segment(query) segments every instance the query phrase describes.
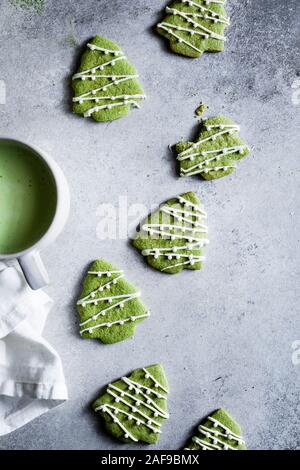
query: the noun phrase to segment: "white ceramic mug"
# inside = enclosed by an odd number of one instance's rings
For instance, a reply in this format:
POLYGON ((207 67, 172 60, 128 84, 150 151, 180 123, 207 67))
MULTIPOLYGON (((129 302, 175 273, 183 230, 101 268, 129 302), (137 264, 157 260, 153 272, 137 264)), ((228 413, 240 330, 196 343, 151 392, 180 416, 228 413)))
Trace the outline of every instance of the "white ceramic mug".
POLYGON ((70 194, 67 181, 62 171, 54 160, 44 152, 38 148, 25 142, 10 138, 0 137, 0 144, 5 141, 20 145, 32 152, 46 165, 47 169, 52 176, 56 187, 56 205, 53 218, 46 232, 42 235, 40 239, 31 246, 23 251, 11 254, 0 254, 0 260, 18 259, 20 265, 27 281, 31 288, 36 290, 45 286, 49 283, 49 278, 46 270, 40 256, 40 251, 51 244, 61 232, 67 220, 70 207, 70 194))

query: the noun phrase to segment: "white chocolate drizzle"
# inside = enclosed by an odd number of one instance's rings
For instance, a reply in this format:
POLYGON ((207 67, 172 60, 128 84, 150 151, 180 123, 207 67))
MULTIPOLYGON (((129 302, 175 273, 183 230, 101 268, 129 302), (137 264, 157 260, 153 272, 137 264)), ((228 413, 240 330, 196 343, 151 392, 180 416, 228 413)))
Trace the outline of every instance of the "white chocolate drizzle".
POLYGON ((206 212, 197 205, 191 203, 183 197, 179 197, 178 200, 180 207, 176 207, 169 205, 164 205, 160 208, 160 212, 169 216, 175 223, 147 223, 142 226, 142 230, 151 236, 156 235, 160 238, 174 242, 178 240, 187 242, 181 245, 166 247, 153 247, 142 250, 142 255, 148 257, 153 257, 156 261, 161 257, 170 261, 175 260, 179 262, 172 263, 164 267, 161 271, 165 271, 182 266, 193 266, 198 263, 202 263, 205 259, 205 257, 194 251, 202 248, 209 244, 209 240, 204 236, 208 233, 208 228, 203 222, 207 217, 206 212))
POLYGON ((182 152, 178 155, 178 160, 183 160, 182 156, 183 158, 187 153, 191 157, 189 153, 190 151, 195 149, 197 148, 204 143, 211 141, 214 141, 219 137, 225 134, 232 134, 239 131, 240 127, 237 125, 232 124, 228 125, 223 124, 215 125, 205 125, 204 123, 204 127, 206 127, 207 131, 209 131, 215 128, 220 129, 219 131, 214 133, 207 137, 193 144, 187 149, 182 152))
MULTIPOLYGON (((179 43, 182 43, 195 50, 201 54, 204 51, 198 48, 191 42, 174 32, 175 31, 186 33, 192 37, 195 35, 200 35, 204 40, 209 38, 224 42, 226 41, 226 37, 201 24, 204 22, 208 24, 208 27, 211 24, 221 23, 227 26, 231 23, 228 17, 218 13, 211 9, 207 8, 203 5, 191 0, 181 0, 181 3, 190 7, 196 7, 201 13, 196 13, 188 11, 178 10, 177 8, 166 6, 166 13, 179 17, 191 26, 191 28, 178 25, 165 21, 158 24, 158 28, 162 29, 175 38, 176 38, 179 43), (201 19, 202 23, 198 23, 197 19, 201 19)), ((224 1, 219 0, 214 2, 204 0, 203 2, 206 6, 212 3, 224 5, 224 1)))
POLYGON ((132 441, 137 442, 138 442, 138 439, 135 438, 121 422, 115 415, 115 414, 111 412, 108 406, 103 406, 101 410, 101 407, 97 408, 96 411, 100 411, 100 410, 106 413, 109 415, 114 423, 118 424, 118 425, 124 432, 125 433, 124 436, 127 440, 129 437, 132 441))
MULTIPOLYGON (((202 12, 210 13, 214 18, 223 19, 224 21, 228 21, 228 25, 230 21, 228 17, 220 14, 215 11, 205 7, 204 6, 199 4, 192 0, 178 0, 182 3, 192 7, 193 6, 197 8, 202 12)), ((218 3, 216 2, 203 2, 207 5, 209 5, 209 3, 218 3)), ((224 1, 223 4, 225 3, 224 1)))
POLYGON ((166 8, 166 12, 169 13, 173 14, 175 16, 179 13, 177 12, 183 13, 188 17, 198 18, 211 21, 214 23, 221 23, 227 25, 231 24, 230 23, 230 19, 218 14, 212 10, 210 10, 204 7, 201 7, 201 13, 192 13, 184 11, 184 12, 181 11, 167 6, 166 8))
POLYGON ((169 26, 171 25, 168 22, 168 27, 164 26, 163 23, 161 23, 157 25, 159 28, 164 30, 169 34, 177 39, 179 43, 183 43, 187 45, 194 50, 195 50, 200 53, 204 52, 198 48, 188 41, 187 41, 173 32, 169 26))
POLYGON ((231 440, 235 440, 241 444, 245 444, 245 441, 238 435, 232 431, 222 423, 218 420, 212 417, 208 417, 208 420, 212 422, 215 429, 216 428, 220 427, 221 428, 225 431, 226 434, 226 437, 231 440))
MULTIPOLYGON (((245 441, 238 435, 231 430, 222 423, 216 419, 212 417, 206 418, 213 423, 213 426, 209 427, 201 424, 197 427, 200 434, 204 436, 203 439, 197 436, 192 437, 192 441, 199 446, 203 450, 238 450, 238 445, 244 445, 245 441), (236 445, 232 446, 234 442, 236 445)), ((186 450, 190 450, 188 447, 186 450)))
MULTIPOLYGON (((84 305, 84 306, 89 302, 86 302, 92 298, 95 299, 96 295, 100 292, 102 292, 106 289, 110 289, 110 287, 117 284, 120 279, 124 278, 124 276, 123 271, 122 273, 113 279, 114 280, 109 281, 103 285, 102 285, 95 290, 93 291, 83 298, 80 299, 77 303, 77 305, 84 305)), ((94 303, 94 300, 90 302, 94 303)), ((102 300, 101 297, 100 300, 102 300)))
POLYGON ((208 173, 214 171, 214 172, 223 171, 225 172, 229 170, 236 169, 236 165, 219 166, 206 168, 202 168, 202 164, 201 163, 199 164, 194 166, 186 170, 182 169, 181 172, 181 176, 192 176, 203 173, 207 174, 208 173))
POLYGON ((204 123, 204 127, 208 131, 216 130, 216 132, 191 145, 188 149, 178 154, 177 159, 179 161, 183 161, 188 160, 192 162, 197 158, 203 157, 205 159, 195 164, 192 163, 188 168, 181 168, 181 176, 191 176, 199 174, 222 171, 226 172, 236 168, 236 164, 211 165, 211 163, 216 162, 230 155, 238 154, 242 155, 250 148, 246 145, 238 145, 230 147, 221 147, 217 149, 202 151, 198 148, 203 144, 211 141, 215 141, 223 135, 236 133, 240 130, 239 126, 232 124, 224 124, 210 125, 204 123))
MULTIPOLYGON (((210 37, 218 40, 225 41, 226 39, 225 37, 213 31, 199 23, 193 19, 184 12, 176 9, 170 9, 175 16, 179 16, 185 20, 188 23, 192 25, 194 29, 182 28, 184 27, 177 26, 178 27, 174 28, 182 31, 191 32, 195 34, 197 34, 197 31, 195 31, 195 28, 198 28, 202 30, 202 32, 198 34, 200 34, 206 38, 210 37)), ((177 25, 174 25, 170 23, 160 23, 166 26, 170 26, 174 27, 177 25)))
POLYGON ((122 51, 118 50, 112 50, 105 48, 100 47, 94 44, 92 44, 88 43, 87 46, 89 49, 98 51, 103 52, 107 55, 110 54, 112 54, 116 56, 121 55, 123 55, 122 51))
POLYGON ((84 113, 84 117, 89 117, 94 113, 105 109, 109 110, 113 108, 122 106, 127 105, 132 105, 133 107, 140 108, 139 104, 136 101, 132 100, 124 100, 123 102, 105 105, 100 106, 96 106, 90 109, 84 113))
POLYGON ((143 368, 143 370, 145 373, 145 378, 147 379, 151 379, 154 384, 155 388, 158 389, 160 388, 162 390, 167 394, 169 393, 168 389, 165 388, 161 383, 157 381, 149 371, 145 368, 143 368))
POLYGON ((136 315, 133 313, 128 316, 118 318, 115 320, 97 323, 96 325, 90 325, 91 322, 96 322, 99 318, 104 317, 110 312, 118 308, 120 313, 127 303, 140 297, 140 292, 136 292, 125 294, 114 295, 99 297, 99 295, 117 285, 120 280, 124 278, 124 274, 123 271, 114 271, 88 271, 88 274, 100 278, 105 277, 110 280, 101 285, 77 302, 77 305, 83 308, 89 305, 97 306, 101 302, 113 304, 95 313, 88 319, 80 323, 81 328, 80 333, 81 335, 86 332, 91 333, 95 330, 101 328, 110 328, 114 326, 122 326, 129 322, 134 322, 149 317, 150 313, 149 311, 144 314, 136 315), (114 275, 113 279, 109 279, 114 275))
POLYGON ((80 331, 80 334, 83 334, 84 332, 88 332, 91 334, 94 330, 105 327, 107 328, 111 328, 113 326, 118 325, 122 326, 126 323, 130 322, 134 322, 140 319, 148 318, 150 316, 150 312, 145 313, 147 314, 139 315, 133 315, 127 318, 105 323, 98 324, 94 326, 84 329, 80 331))
POLYGON ((92 275, 96 275, 98 277, 106 276, 109 277, 113 274, 123 274, 123 271, 119 270, 121 271, 88 271, 88 274, 92 275))
POLYGON ((90 80, 95 81, 99 79, 109 80, 108 82, 100 87, 95 88, 79 96, 73 97, 73 102, 81 104, 88 102, 94 103, 104 102, 104 103, 90 108, 83 113, 83 117, 89 117, 102 110, 110 110, 116 108, 130 105, 130 106, 138 108, 140 107, 137 100, 143 100, 147 97, 143 94, 121 95, 109 95, 101 96, 101 93, 106 91, 110 88, 116 87, 122 83, 139 78, 137 74, 118 75, 110 73, 100 73, 110 66, 112 67, 119 61, 127 59, 121 50, 112 50, 100 47, 90 43, 86 46, 91 50, 106 55, 113 55, 114 57, 106 62, 83 71, 77 73, 73 76, 73 80, 90 80))
MULTIPOLYGON (((89 304, 97 305, 100 302, 108 301, 106 302, 111 303, 115 300, 118 300, 127 301, 140 297, 140 292, 133 292, 135 293, 126 294, 122 294, 113 296, 101 297, 96 297, 92 299, 87 298, 81 299, 80 299, 77 304, 79 305, 83 305, 81 306, 84 307, 89 304)), ((87 296, 88 298, 91 294, 87 296)), ((93 291, 96 292, 98 291, 93 291)))
POLYGON ((166 396, 157 391, 150 388, 146 386, 142 385, 135 381, 126 377, 122 377, 122 381, 123 381, 129 386, 129 390, 134 389, 136 393, 139 392, 139 389, 142 389, 146 391, 146 395, 154 394, 157 398, 165 399, 167 397, 166 396))
POLYGON ((147 421, 142 420, 144 419, 138 418, 134 415, 114 406, 107 404, 96 408, 95 411, 98 411, 107 412, 106 408, 111 409, 113 410, 114 414, 119 414, 117 413, 124 414, 131 422, 131 420, 136 421, 137 426, 141 425, 141 424, 150 429, 154 432, 157 433, 161 433, 161 431, 150 424, 149 423, 150 420, 148 419, 147 415, 143 415, 149 420, 147 421))
POLYGON ((126 58, 126 56, 121 56, 114 59, 108 61, 100 65, 94 67, 90 69, 84 70, 86 71, 79 72, 74 75, 73 76, 73 80, 80 79, 84 81, 87 77, 88 79, 88 75, 92 73, 93 74, 98 70, 103 70, 107 67, 111 65, 112 66, 114 66, 116 62, 120 61, 121 60, 125 60, 126 58))
POLYGON ((137 75, 130 75, 123 78, 121 78, 118 80, 116 80, 111 83, 109 83, 98 88, 96 88, 73 99, 76 99, 76 101, 81 101, 86 98, 95 96, 96 94, 100 92, 105 91, 109 88, 113 86, 117 85, 121 83, 133 79, 131 78, 136 78, 139 76, 137 75))
POLYGON ((168 413, 158 405, 155 401, 150 398, 151 395, 158 399, 166 400, 167 396, 157 391, 159 389, 168 394, 168 392, 146 369, 142 369, 145 373, 145 378, 150 379, 154 384, 154 388, 148 387, 127 377, 122 377, 122 381, 127 388, 120 387, 117 383, 108 385, 106 392, 113 399, 113 403, 105 403, 95 408, 95 412, 107 413, 114 423, 118 424, 120 428, 124 433, 124 438, 129 438, 135 442, 139 441, 133 434, 133 430, 129 431, 126 425, 129 422, 133 422, 135 426, 143 426, 149 429, 156 434, 161 434, 160 430, 162 422, 157 420, 157 418, 166 419, 169 417, 168 413), (116 417, 120 414, 124 419, 122 421, 116 417), (123 406, 121 409, 120 405, 125 405, 125 410, 123 406))

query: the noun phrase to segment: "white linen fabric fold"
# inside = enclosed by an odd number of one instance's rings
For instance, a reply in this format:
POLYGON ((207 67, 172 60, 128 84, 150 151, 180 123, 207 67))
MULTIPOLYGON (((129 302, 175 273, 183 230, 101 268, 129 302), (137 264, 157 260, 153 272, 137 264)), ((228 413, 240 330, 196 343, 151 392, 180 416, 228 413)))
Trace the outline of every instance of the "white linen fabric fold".
POLYGON ((0 436, 7 434, 21 427, 40 415, 61 404, 68 399, 68 395, 62 366, 60 358, 56 352, 42 336, 43 329, 49 312, 53 303, 49 296, 41 290, 34 291, 29 288, 23 275, 17 267, 0 262, 0 436))

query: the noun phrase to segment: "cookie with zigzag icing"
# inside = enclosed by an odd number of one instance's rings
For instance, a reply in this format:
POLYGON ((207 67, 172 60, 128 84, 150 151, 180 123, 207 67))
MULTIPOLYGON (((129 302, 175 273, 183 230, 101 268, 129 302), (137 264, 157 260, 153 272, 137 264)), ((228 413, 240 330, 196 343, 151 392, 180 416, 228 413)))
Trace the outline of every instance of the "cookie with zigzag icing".
POLYGON ((190 142, 180 141, 175 147, 175 149, 180 167, 180 176, 192 176, 197 175, 206 180, 211 180, 218 179, 235 172, 238 161, 246 157, 250 152, 249 148, 239 136, 240 127, 230 118, 221 116, 203 120, 200 124, 200 132, 195 142, 190 142))
POLYGON ((208 231, 206 224, 206 214, 196 194, 189 192, 168 201, 152 214, 150 214, 141 226, 140 230, 132 244, 141 252, 150 266, 165 273, 176 274, 184 269, 195 270, 200 270, 205 259, 203 251, 205 247, 209 242, 207 237, 208 231))
POLYGON ((124 377, 108 385, 104 394, 99 397, 93 404, 94 410, 103 418, 107 431, 112 435, 122 441, 128 443, 135 443, 140 441, 150 444, 155 444, 159 439, 163 422, 169 417, 167 409, 167 397, 169 389, 165 373, 161 365, 154 365, 144 368, 138 369, 131 373, 128 377, 124 377))
POLYGON ((225 29, 230 25, 230 20, 225 9, 225 4, 226 0, 176 0, 166 7, 166 15, 162 22, 157 25, 157 30, 159 34, 165 37, 169 40, 171 49, 176 53, 189 57, 196 58, 200 56, 205 52, 220 52, 224 50, 225 36, 225 29))
POLYGON ((240 427, 224 409, 219 409, 202 421, 198 427, 196 433, 192 438, 190 444, 183 450, 191 450, 195 451, 206 450, 246 450, 245 442, 242 437, 240 427))
POLYGON ((77 73, 73 76, 72 83, 74 92, 73 103, 73 109, 75 113, 80 114, 84 117, 92 117, 94 120, 103 122, 115 120, 126 116, 129 112, 131 108, 139 108, 140 102, 146 98, 143 90, 138 80, 138 75, 134 66, 128 62, 127 58, 117 44, 101 36, 97 36, 87 44, 87 48, 81 58, 81 62, 77 73))
POLYGON ((138 324, 149 317, 150 313, 145 306, 140 300, 140 292, 131 284, 125 279, 124 272, 111 264, 103 260, 97 260, 90 267, 84 281, 83 288, 80 298, 77 303, 77 308, 80 318, 80 333, 83 338, 98 339, 105 343, 115 343, 127 339, 133 335, 138 324))

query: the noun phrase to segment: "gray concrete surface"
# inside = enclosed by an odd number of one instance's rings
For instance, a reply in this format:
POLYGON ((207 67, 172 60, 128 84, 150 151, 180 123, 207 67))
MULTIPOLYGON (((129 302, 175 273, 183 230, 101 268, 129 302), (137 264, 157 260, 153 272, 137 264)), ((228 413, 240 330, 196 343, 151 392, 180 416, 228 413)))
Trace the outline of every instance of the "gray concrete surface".
POLYGON ((299 88, 300 5, 298 0, 230 0, 227 5, 233 20, 224 54, 205 55, 199 60, 191 60, 174 55, 151 29, 161 15, 166 0, 109 0, 47 1, 43 14, 12 7, 9 1, 0 0, 0 31, 1 35, 0 78, 6 85, 6 105, 0 104, 0 134, 24 138, 50 152, 66 173, 72 190, 72 209, 66 231, 43 255, 53 281, 48 290, 55 300, 55 306, 48 321, 45 335, 62 356, 70 394, 69 402, 14 433, 0 439, 0 449, 127 449, 103 432, 99 420, 90 410, 90 403, 105 384, 137 367, 159 362, 165 366, 170 384, 170 419, 165 425, 157 449, 180 449, 199 420, 214 409, 223 406, 233 414, 242 426, 249 449, 300 449, 299 404, 300 365, 292 361, 292 343, 300 338, 299 289, 299 175, 300 121, 299 88), (98 205, 110 202, 117 206, 119 196, 127 196, 129 205, 138 202, 148 207, 187 190, 196 190, 207 208, 211 242, 204 271, 195 273, 185 272, 174 277, 151 270, 125 239, 100 241, 96 234, 98 205), (74 116, 70 111, 70 78, 85 40, 98 33, 117 41, 137 67, 148 97, 140 111, 133 111, 128 118, 109 124, 99 124, 74 116), (104 257, 125 269, 129 278, 142 288, 144 298, 153 316, 141 325, 133 339, 113 346, 80 339, 74 306, 87 263, 98 257, 104 257), (201 100, 210 105, 209 116, 223 111, 242 125, 242 134, 253 148, 250 158, 241 162, 235 175, 211 183, 189 178, 178 179, 168 145, 194 134, 197 126, 192 114, 201 100))

